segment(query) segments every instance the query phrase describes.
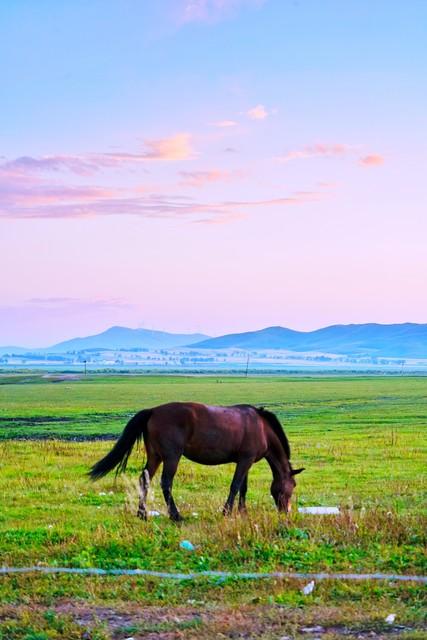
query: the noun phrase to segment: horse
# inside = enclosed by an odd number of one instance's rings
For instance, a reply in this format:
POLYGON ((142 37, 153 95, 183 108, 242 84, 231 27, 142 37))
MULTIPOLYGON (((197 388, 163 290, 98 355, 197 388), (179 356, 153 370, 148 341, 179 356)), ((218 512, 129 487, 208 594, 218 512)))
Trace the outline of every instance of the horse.
POLYGON ((94 480, 102 477, 115 468, 116 474, 125 471, 133 446, 143 438, 147 457, 146 464, 139 479, 140 494, 137 516, 143 520, 147 518, 146 501, 149 485, 159 466, 163 462, 161 486, 170 519, 178 523, 182 519, 172 495, 172 486, 180 458, 184 456, 194 462, 206 465, 237 463, 228 496, 223 508, 223 515, 231 515, 236 495, 239 491, 238 511, 245 514, 248 471, 253 464, 265 458, 271 468, 273 479, 271 486, 271 494, 279 512, 289 512, 291 508, 291 497, 296 484, 294 477, 305 469, 293 469, 290 462, 290 444, 276 415, 266 409, 244 404, 229 406, 210 406, 193 402, 173 402, 140 411, 130 419, 111 451, 91 468, 88 475, 94 480))

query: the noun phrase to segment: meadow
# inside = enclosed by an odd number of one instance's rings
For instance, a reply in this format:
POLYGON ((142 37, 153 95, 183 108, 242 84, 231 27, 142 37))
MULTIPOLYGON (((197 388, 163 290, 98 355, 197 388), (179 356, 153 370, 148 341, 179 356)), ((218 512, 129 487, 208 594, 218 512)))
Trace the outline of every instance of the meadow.
MULTIPOLYGON (((89 376, 79 379, 47 378, 34 374, 0 375, 0 564, 8 566, 45 566, 129 568, 190 572, 209 570, 239 571, 368 572, 426 575, 425 537, 426 525, 426 459, 427 377, 233 377, 89 376), (172 400, 192 400, 214 404, 253 403, 276 412, 290 440, 294 465, 307 467, 298 480, 292 515, 278 517, 269 493, 271 478, 268 466, 263 461, 250 470, 247 515, 224 519, 220 512, 234 470, 230 465, 210 468, 183 461, 176 477, 173 494, 186 520, 179 527, 168 521, 157 476, 149 496, 148 509, 159 513, 144 523, 136 519, 137 477, 145 458, 142 448, 132 454, 126 475, 90 482, 85 473, 108 450, 130 416, 138 410, 172 400), (315 516, 298 513, 297 507, 314 505, 339 506, 339 516, 315 516), (182 540, 191 540, 196 550, 188 552, 179 546, 182 540)), ((303 580, 240 581, 236 579, 201 578, 192 582, 140 577, 94 577, 32 574, 0 576, 0 638, 28 640, 70 639, 219 637, 288 638, 383 637, 421 638, 425 637, 425 586, 417 583, 318 581, 311 595, 302 594, 303 580), (396 614, 396 623, 391 626, 384 621, 390 613, 396 614)))

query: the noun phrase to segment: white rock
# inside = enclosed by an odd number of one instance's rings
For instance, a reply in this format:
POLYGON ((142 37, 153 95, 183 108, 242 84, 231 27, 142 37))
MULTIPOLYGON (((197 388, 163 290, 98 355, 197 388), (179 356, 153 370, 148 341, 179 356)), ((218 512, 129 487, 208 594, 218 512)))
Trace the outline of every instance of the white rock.
POLYGON ((301 513, 311 514, 318 515, 338 515, 340 512, 338 507, 334 506, 329 507, 325 506, 314 506, 310 507, 299 507, 298 510, 301 513))
POLYGON ((152 511, 148 511, 148 515, 153 517, 157 517, 161 515, 159 511, 155 510, 150 510, 152 511))
POLYGON ((393 624, 395 620, 396 616, 396 614, 392 613, 385 618, 385 622, 389 624, 393 624))
POLYGON ((304 595, 308 595, 312 593, 315 587, 315 583, 314 581, 310 581, 304 588, 303 586, 302 592, 304 595))

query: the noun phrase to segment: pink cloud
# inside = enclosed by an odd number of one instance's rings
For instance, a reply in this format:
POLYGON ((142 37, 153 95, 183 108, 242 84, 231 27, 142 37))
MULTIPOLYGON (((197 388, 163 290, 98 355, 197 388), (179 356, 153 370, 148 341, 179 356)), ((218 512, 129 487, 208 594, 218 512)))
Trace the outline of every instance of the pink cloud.
POLYGON ((265 107, 261 104, 258 105, 250 109, 246 112, 248 117, 253 120, 263 120, 267 118, 269 114, 269 113, 265 107))
POLYGON ((293 160, 297 160, 318 157, 326 157, 346 155, 354 150, 354 148, 348 145, 342 144, 322 144, 318 143, 318 144, 307 146, 299 150, 294 150, 289 152, 283 156, 276 158, 281 162, 288 162, 293 160))
POLYGON ((233 120, 220 120, 222 121, 213 122, 212 125, 218 128, 230 128, 234 127, 238 125, 238 122, 233 120))
POLYGON ((57 155, 55 156, 46 156, 38 158, 27 156, 18 157, 14 160, 7 162, 0 166, 0 171, 3 173, 22 175, 30 173, 54 172, 66 170, 81 176, 91 175, 97 170, 97 166, 90 160, 76 156, 67 156, 57 155))
POLYGON ((142 156, 146 159, 165 160, 182 160, 190 158, 194 156, 194 151, 192 147, 190 133, 178 133, 171 137, 162 139, 145 141, 146 146, 150 149, 142 156))
POLYGON ((378 166, 383 165, 385 161, 384 157, 378 154, 371 154, 360 158, 359 163, 365 166, 378 166))
POLYGON ((44 298, 31 298, 24 301, 24 305, 42 307, 52 309, 52 308, 66 310, 72 307, 80 310, 96 308, 131 308, 134 306, 120 298, 99 298, 91 300, 69 297, 46 297, 44 298))
MULTIPOLYGON (((300 204, 317 198, 317 194, 310 192, 296 192, 288 196, 263 200, 202 202, 181 193, 164 193, 168 187, 160 187, 160 193, 154 192, 155 186, 109 187, 94 185, 68 185, 49 182, 43 171, 60 170, 64 165, 80 170, 62 154, 41 159, 40 165, 35 159, 21 158, 15 162, 0 166, 0 217, 7 219, 52 219, 131 215, 157 219, 171 218, 205 222, 229 222, 245 216, 245 211, 259 207, 281 206, 300 204)), ((176 159, 188 157, 193 152, 189 134, 178 134, 170 138, 148 141, 141 157, 155 159, 176 159)), ((242 177, 242 172, 217 169, 180 172, 180 187, 199 187, 221 181, 229 181, 242 177)), ((113 153, 109 154, 92 154, 89 159, 95 166, 98 159, 103 163, 123 163, 134 158, 134 154, 113 153)), ((90 163, 84 158, 86 166, 90 163)))
POLYGON ((188 186, 195 187, 202 186, 209 183, 221 181, 229 179, 233 175, 229 172, 216 169, 215 170, 205 171, 192 171, 194 172, 181 171, 180 174, 183 179, 180 183, 183 186, 188 186))
POLYGON ((150 161, 176 161, 185 160, 195 156, 195 152, 192 146, 192 138, 190 133, 182 132, 166 138, 144 141, 146 149, 139 153, 120 152, 108 153, 92 153, 74 156, 70 155, 55 155, 36 158, 29 156, 23 156, 4 163, 0 165, 0 175, 7 176, 30 175, 36 173, 42 173, 66 171, 82 176, 92 175, 104 168, 118 168, 126 165, 150 161))
POLYGON ((269 199, 249 201, 238 201, 224 202, 223 206, 232 208, 239 207, 247 207, 251 208, 255 207, 268 206, 293 205, 306 203, 312 201, 316 201, 320 199, 321 195, 319 192, 313 191, 297 191, 288 196, 269 199))
POLYGON ((29 208, 42 205, 41 206, 63 202, 95 201, 104 198, 110 198, 120 193, 121 190, 102 187, 92 186, 76 186, 54 185, 48 184, 37 178, 5 173, 0 172, 0 215, 9 209, 22 206, 29 208))
MULTIPOLYGON (((212 222, 225 222, 244 217, 244 210, 265 206, 284 206, 302 204, 318 199, 319 194, 315 192, 295 192, 289 196, 262 200, 204 202, 196 201, 188 196, 169 194, 142 193, 141 189, 106 189, 99 187, 76 187, 41 185, 23 187, 19 184, 6 186, 0 184, 0 217, 12 219, 41 219, 80 218, 125 215, 131 215, 157 219, 168 218, 185 219, 212 222)), ((197 186, 202 181, 213 181, 225 178, 225 171, 220 175, 214 172, 196 172, 191 178, 197 186)))

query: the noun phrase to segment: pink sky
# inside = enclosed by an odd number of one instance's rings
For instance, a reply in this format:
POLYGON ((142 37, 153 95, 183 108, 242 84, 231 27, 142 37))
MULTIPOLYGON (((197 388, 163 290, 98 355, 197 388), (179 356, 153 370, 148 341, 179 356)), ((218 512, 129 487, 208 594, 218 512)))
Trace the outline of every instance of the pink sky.
POLYGON ((10 22, 10 41, 2 44, 13 68, 5 80, 12 103, 5 105, 3 151, 0 160, 0 345, 44 346, 74 336, 95 333, 115 324, 183 332, 201 331, 212 335, 278 325, 305 330, 342 322, 427 322, 426 282, 425 147, 425 115, 419 82, 420 68, 412 66, 417 20, 407 24, 400 51, 395 39, 401 19, 396 15, 371 32, 362 27, 369 18, 369 7, 352 16, 353 26, 343 16, 343 33, 329 30, 328 13, 278 2, 197 2, 192 5, 170 1, 161 22, 158 9, 145 10, 141 39, 128 18, 115 16, 113 3, 106 2, 102 25, 106 38, 97 44, 84 38, 77 28, 83 17, 96 22, 95 9, 82 16, 57 7, 52 15, 67 43, 77 38, 74 59, 46 28, 40 15, 27 23, 26 57, 13 51, 13 28, 23 17, 11 11, 4 18, 10 22), (42 35, 58 48, 58 58, 53 58, 42 35), (298 42, 295 27, 307 29, 304 42, 298 42), (233 54, 227 57, 229 38, 236 42, 233 54), (289 26, 289 39, 284 43, 280 29, 289 26), (249 45, 257 37, 262 49, 249 45), (103 55, 109 56, 110 66, 103 65, 103 55))

